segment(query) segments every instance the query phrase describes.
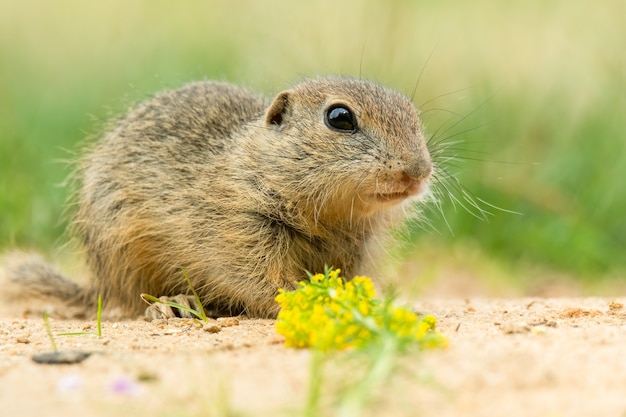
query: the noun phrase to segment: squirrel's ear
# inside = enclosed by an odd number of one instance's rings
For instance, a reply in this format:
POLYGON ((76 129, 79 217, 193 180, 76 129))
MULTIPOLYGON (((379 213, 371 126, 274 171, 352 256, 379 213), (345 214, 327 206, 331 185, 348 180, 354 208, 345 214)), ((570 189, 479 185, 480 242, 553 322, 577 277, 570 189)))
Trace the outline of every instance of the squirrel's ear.
POLYGON ((277 95, 268 109, 265 115, 265 123, 268 125, 272 125, 279 126, 283 124, 283 120, 288 111, 289 101, 289 97, 290 93, 288 91, 284 91, 277 95))

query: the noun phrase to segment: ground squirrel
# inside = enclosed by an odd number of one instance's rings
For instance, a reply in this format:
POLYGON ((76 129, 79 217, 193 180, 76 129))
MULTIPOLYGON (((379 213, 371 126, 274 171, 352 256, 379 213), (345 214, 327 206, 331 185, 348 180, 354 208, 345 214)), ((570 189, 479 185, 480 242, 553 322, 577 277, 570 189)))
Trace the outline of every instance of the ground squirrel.
POLYGON ((309 272, 321 272, 326 265, 340 268, 346 278, 358 272, 367 254, 366 244, 403 216, 405 206, 426 192, 433 168, 417 110, 408 97, 369 81, 342 77, 322 77, 305 80, 268 101, 254 92, 222 82, 194 82, 172 91, 163 92, 131 109, 80 160, 76 173, 79 184, 72 230, 84 249, 93 276, 92 285, 84 288, 63 277, 51 266, 36 257, 22 257, 5 265, 5 275, 26 290, 63 299, 69 305, 93 305, 99 293, 107 306, 118 307, 128 316, 142 313, 145 308, 140 293, 171 297, 189 293, 189 286, 180 272, 184 268, 204 305, 213 315, 244 313, 256 317, 275 317, 279 309, 274 300, 279 288, 290 289, 309 272))

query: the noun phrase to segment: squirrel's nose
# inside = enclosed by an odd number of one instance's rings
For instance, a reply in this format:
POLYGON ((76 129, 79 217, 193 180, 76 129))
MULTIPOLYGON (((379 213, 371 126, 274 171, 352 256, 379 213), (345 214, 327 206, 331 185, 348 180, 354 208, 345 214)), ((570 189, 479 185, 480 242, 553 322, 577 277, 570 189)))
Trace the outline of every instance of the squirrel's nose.
POLYGON ((429 156, 420 156, 410 161, 407 161, 403 171, 409 177, 413 179, 421 180, 425 180, 429 178, 432 172, 432 162, 429 156))

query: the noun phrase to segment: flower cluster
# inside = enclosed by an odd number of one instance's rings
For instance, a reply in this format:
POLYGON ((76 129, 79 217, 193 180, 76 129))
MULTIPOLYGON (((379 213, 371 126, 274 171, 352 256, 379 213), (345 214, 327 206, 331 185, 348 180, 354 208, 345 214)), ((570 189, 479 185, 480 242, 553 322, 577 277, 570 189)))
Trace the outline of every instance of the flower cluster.
POLYGON ((407 309, 395 306, 389 301, 376 300, 373 282, 368 277, 358 276, 347 282, 340 275, 340 270, 327 269, 325 273, 311 276, 309 282, 303 281, 298 283, 298 288, 294 291, 280 290, 276 300, 281 307, 276 325, 277 332, 284 336, 288 347, 309 347, 325 351, 352 348, 361 348, 387 337, 393 338, 402 345, 417 345, 424 348, 445 346, 447 342, 444 336, 435 330, 436 320, 433 316, 419 317, 407 309))

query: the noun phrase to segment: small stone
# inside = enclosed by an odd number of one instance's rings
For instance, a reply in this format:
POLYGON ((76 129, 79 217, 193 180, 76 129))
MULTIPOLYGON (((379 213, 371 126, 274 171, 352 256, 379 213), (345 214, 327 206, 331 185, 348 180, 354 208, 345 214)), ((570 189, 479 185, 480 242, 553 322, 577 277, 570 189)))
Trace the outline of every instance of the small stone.
POLYGON ((557 326, 557 322, 553 320, 551 320, 545 317, 541 318, 535 322, 530 323, 530 326, 543 326, 556 328, 557 326))
POLYGON ((207 323, 206 322, 203 326, 203 330, 206 332, 211 333, 217 333, 221 331, 221 327, 219 324, 211 322, 207 323))
POLYGON ((528 333, 531 329, 532 328, 525 323, 508 323, 502 326, 502 331, 506 334, 523 334, 528 333))
POLYGON ((37 363, 44 364, 70 364, 79 363, 83 361, 91 355, 91 352, 71 351, 56 351, 54 352, 49 352, 38 354, 32 356, 32 360, 37 363))
POLYGON ((594 317, 603 315, 603 313, 597 310, 590 310, 578 308, 567 308, 561 313, 561 317, 566 318, 573 318, 590 317, 594 317))
POLYGON ((22 337, 17 337, 16 340, 17 343, 27 344, 31 343, 30 342, 29 338, 25 336, 20 336, 22 337))
POLYGON ((239 319, 236 317, 222 317, 217 319, 218 324, 222 327, 230 327, 239 325, 239 319))

